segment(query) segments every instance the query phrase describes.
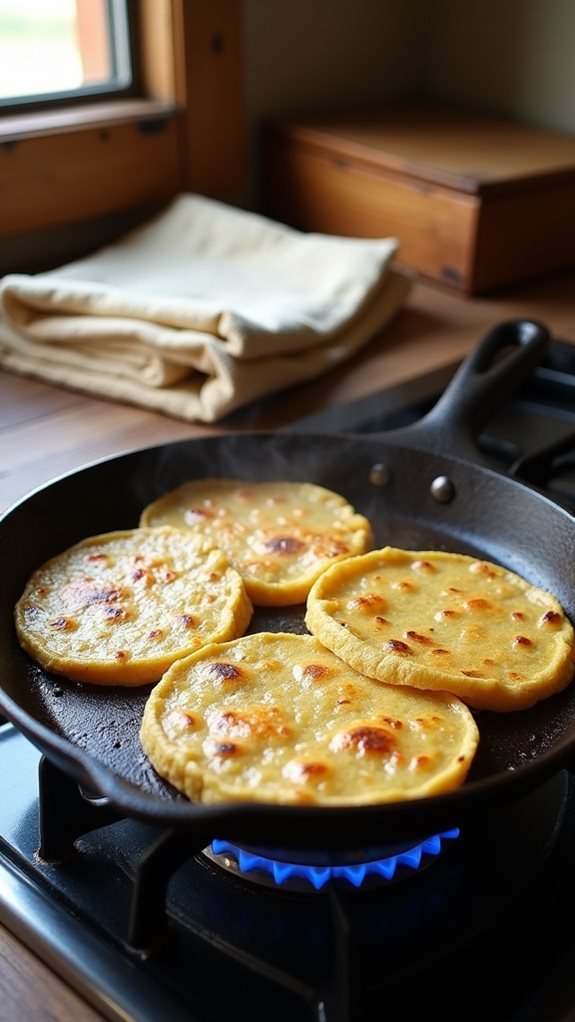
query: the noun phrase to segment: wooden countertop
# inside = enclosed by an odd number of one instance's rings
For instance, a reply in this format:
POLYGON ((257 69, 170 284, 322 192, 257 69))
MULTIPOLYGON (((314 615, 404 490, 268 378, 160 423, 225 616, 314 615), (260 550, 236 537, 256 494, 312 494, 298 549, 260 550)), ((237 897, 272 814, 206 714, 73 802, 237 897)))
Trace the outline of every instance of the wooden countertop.
POLYGON ((487 298, 469 298, 425 283, 416 284, 405 307, 381 337, 370 343, 359 355, 323 377, 285 391, 238 412, 224 422, 211 426, 193 425, 155 413, 81 395, 74 392, 0 372, 0 434, 3 440, 0 461, 0 511, 41 483, 94 459, 157 443, 235 430, 278 428, 325 407, 349 401, 454 361, 472 348, 486 330, 506 318, 536 318, 546 323, 554 334, 575 343, 575 272, 558 278, 540 281, 487 298))
MULTIPOLYGON (((407 304, 381 338, 376 339, 355 358, 328 375, 273 396, 212 427, 192 425, 151 412, 88 397, 48 385, 0 372, 0 513, 34 487, 94 459, 153 444, 235 430, 274 429, 326 407, 352 400, 444 365, 464 356, 491 327, 508 318, 533 318, 545 323, 554 335, 575 344, 575 271, 558 278, 539 280, 488 298, 470 298, 421 282, 415 286, 407 304)), ((65 1022, 69 1019, 92 1022, 102 1018, 44 966, 17 940, 0 926, 0 1019, 22 1022, 65 1022)))

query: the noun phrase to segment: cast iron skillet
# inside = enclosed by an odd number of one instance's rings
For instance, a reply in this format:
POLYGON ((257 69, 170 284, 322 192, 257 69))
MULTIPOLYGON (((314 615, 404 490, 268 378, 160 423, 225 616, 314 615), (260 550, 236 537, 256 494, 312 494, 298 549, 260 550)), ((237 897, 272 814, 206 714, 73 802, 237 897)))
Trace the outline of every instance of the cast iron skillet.
MULTIPOLYGON (((256 804, 205 806, 191 803, 158 778, 140 749, 138 734, 142 710, 150 688, 90 687, 45 674, 19 648, 13 626, 13 608, 30 573, 46 559, 91 534, 136 526, 142 506, 188 478, 218 475, 254 480, 279 478, 317 482, 343 493, 374 525, 377 546, 389 544, 416 550, 447 549, 493 559, 556 594, 570 618, 575 619, 574 579, 575 519, 536 490, 469 460, 478 456, 473 440, 487 417, 539 362, 550 335, 544 326, 527 320, 498 324, 462 364, 450 386, 429 415, 408 428, 367 436, 272 433, 230 434, 157 446, 95 463, 44 486, 13 507, 0 522, 2 589, 0 608, 0 709, 59 769, 127 815, 168 827, 185 828, 195 839, 219 837, 249 846, 306 850, 378 847, 434 834, 518 799, 575 761, 575 685, 528 710, 506 714, 477 713, 481 747, 466 783, 459 791, 429 798, 378 806, 334 808, 290 807, 256 804)), ((258 611, 249 630, 305 631, 302 607, 258 611)))

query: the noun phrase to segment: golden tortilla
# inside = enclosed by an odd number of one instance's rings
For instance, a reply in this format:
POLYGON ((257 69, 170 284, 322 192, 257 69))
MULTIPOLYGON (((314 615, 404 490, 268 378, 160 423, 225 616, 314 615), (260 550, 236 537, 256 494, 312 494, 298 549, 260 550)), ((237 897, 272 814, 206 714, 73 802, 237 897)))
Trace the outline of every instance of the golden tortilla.
POLYGON ((566 687, 573 677, 574 632, 572 626, 556 598, 500 566, 472 557, 448 552, 404 550, 388 547, 346 561, 327 570, 316 582, 308 598, 306 624, 322 643, 358 671, 389 684, 453 692, 473 708, 506 711, 526 708, 566 687))
POLYGON ((242 576, 249 596, 255 606, 282 606, 303 603, 314 581, 327 566, 344 558, 365 552, 372 544, 371 525, 342 496, 315 484, 294 482, 247 482, 230 479, 201 479, 188 482, 168 493, 144 509, 140 521, 141 526, 169 525, 188 528, 212 538, 224 551, 230 562, 242 576))
POLYGON ((445 693, 425 693, 378 684, 346 666, 312 636, 265 632, 221 644, 212 644, 174 665, 153 690, 146 704, 141 729, 141 743, 155 770, 190 799, 208 803, 241 801, 329 806, 381 803, 422 797, 455 789, 464 782, 478 745, 478 730, 471 712, 458 698, 445 693))
POLYGON ((86 539, 45 563, 31 577, 15 609, 16 630, 22 647, 47 670, 74 680, 101 685, 135 686, 157 681, 174 661, 211 642, 235 638, 247 629, 253 610, 240 576, 228 563, 221 551, 203 536, 192 536, 185 530, 162 528, 112 532, 86 539))

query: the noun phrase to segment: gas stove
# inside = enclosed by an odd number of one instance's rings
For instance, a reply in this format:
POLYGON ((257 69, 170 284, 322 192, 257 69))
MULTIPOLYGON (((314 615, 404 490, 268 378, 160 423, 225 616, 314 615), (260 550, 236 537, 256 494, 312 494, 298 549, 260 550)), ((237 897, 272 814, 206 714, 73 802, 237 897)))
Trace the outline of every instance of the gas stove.
MULTIPOLYGON (((571 924, 575 907, 575 778, 562 771, 526 797, 466 828, 427 835, 417 844, 358 849, 332 854, 288 857, 278 850, 233 847, 218 833, 207 848, 182 833, 121 816, 99 793, 85 791, 46 759, 7 721, 0 723, 0 920, 108 1018, 125 1022, 218 1022, 231 1016, 239 1022, 358 1022, 399 1010, 407 1022, 429 1016, 447 1021, 562 1022, 575 1018, 575 944, 571 924)), ((505 408, 492 416, 478 442, 485 463, 545 489, 551 498, 575 512, 575 460, 571 435, 575 428, 575 347, 556 341, 542 364, 505 408)), ((455 370, 455 364, 350 404, 327 410, 293 425, 295 431, 359 433, 382 431, 413 422, 432 406, 455 370)))

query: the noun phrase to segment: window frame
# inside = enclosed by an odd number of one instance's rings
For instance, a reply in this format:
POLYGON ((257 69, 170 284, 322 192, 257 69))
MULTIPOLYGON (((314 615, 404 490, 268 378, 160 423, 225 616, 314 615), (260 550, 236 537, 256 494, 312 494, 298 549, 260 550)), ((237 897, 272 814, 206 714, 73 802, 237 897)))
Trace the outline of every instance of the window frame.
POLYGON ((16 236, 164 203, 180 191, 194 191, 225 198, 241 190, 245 177, 245 142, 242 82, 241 0, 134 0, 137 48, 140 71, 140 97, 66 105, 20 113, 0 111, 0 247, 16 236))

